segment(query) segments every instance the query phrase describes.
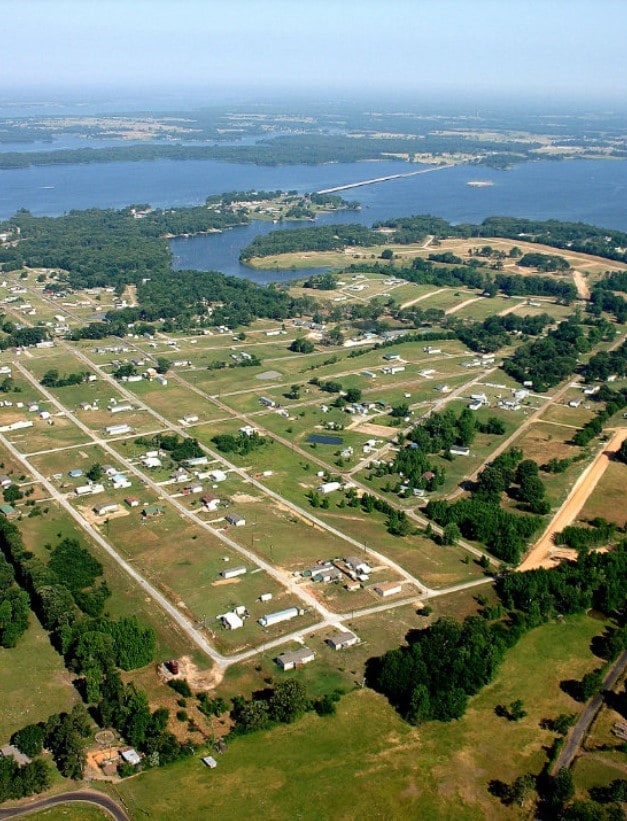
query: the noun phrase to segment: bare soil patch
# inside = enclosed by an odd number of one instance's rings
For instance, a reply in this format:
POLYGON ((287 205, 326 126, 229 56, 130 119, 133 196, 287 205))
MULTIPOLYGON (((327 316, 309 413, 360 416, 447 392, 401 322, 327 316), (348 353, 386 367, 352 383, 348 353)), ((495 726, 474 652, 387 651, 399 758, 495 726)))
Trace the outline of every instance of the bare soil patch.
MULTIPOLYGON (((354 429, 356 430, 361 433, 365 433, 383 437, 392 437, 397 435, 400 430, 396 428, 367 422, 365 423, 357 424, 354 429)), ((353 429, 350 425, 348 429, 353 429)))

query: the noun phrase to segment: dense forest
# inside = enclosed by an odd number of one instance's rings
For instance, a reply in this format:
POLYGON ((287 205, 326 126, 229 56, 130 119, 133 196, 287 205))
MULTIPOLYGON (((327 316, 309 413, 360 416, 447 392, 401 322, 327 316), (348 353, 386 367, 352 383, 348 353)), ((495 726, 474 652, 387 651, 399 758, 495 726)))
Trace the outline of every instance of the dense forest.
POLYGON ((311 133, 280 136, 263 140, 251 145, 188 145, 165 143, 123 145, 105 148, 84 148, 29 152, 3 152, 0 156, 0 169, 11 169, 31 167, 37 165, 55 165, 162 160, 215 160, 271 166, 301 164, 315 165, 330 162, 354 162, 366 160, 388 159, 395 155, 464 153, 488 159, 493 155, 499 167, 528 159, 540 144, 520 141, 494 141, 458 135, 429 134, 419 137, 410 136, 390 137, 332 135, 311 133))

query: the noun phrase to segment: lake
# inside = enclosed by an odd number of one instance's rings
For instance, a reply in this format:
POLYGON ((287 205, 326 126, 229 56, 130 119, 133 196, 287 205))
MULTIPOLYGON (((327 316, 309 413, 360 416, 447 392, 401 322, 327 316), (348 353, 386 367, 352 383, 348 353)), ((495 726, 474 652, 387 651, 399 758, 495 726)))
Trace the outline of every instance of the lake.
MULTIPOLYGON (((574 160, 525 163, 505 171, 463 165, 339 192, 346 198, 362 202, 361 212, 341 212, 320 217, 317 224, 348 221, 366 224, 398 216, 429 213, 454 223, 479 222, 489 216, 501 215, 586 222, 627 232, 627 160, 574 160), (466 185, 471 180, 489 181, 492 185, 478 188, 466 185)), ((0 172, 0 218, 10 217, 18 208, 26 208, 36 215, 57 215, 72 209, 95 207, 118 208, 135 203, 149 203, 157 207, 201 204, 207 195, 230 190, 277 189, 309 192, 358 181, 416 170, 417 166, 398 161, 334 163, 317 166, 260 166, 212 161, 156 161, 40 167, 0 172)), ((280 227, 266 222, 257 222, 217 234, 172 240, 175 269, 215 270, 264 282, 294 278, 294 272, 254 272, 238 264, 239 251, 257 235, 280 227)))

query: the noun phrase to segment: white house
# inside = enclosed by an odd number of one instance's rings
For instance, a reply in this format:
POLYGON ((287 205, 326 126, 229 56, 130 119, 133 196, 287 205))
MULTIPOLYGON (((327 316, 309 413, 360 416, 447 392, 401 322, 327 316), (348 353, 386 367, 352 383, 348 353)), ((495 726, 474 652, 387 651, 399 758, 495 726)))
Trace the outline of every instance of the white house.
POLYGON ((323 494, 327 494, 340 489, 341 487, 341 483, 336 481, 327 482, 322 484, 318 487, 318 491, 323 494))

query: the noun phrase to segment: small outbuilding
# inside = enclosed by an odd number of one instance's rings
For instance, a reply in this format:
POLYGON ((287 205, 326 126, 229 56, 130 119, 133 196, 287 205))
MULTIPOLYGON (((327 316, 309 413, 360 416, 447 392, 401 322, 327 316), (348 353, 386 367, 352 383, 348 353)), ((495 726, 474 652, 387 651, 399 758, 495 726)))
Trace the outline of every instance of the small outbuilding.
POLYGON ((245 518, 235 513, 229 513, 224 519, 231 525, 237 527, 245 526, 246 522, 245 518))

